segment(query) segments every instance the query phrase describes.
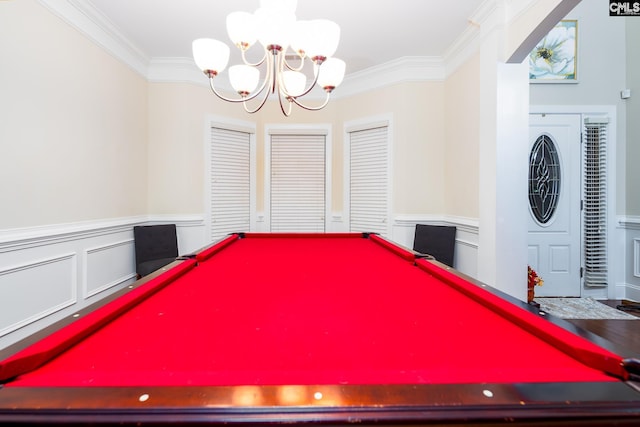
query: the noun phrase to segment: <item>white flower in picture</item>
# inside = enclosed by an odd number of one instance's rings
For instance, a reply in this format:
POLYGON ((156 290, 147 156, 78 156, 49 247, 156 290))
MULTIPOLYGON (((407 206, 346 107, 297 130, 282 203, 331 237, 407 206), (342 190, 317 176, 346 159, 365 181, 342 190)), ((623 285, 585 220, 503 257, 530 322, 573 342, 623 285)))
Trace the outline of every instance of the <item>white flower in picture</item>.
POLYGON ((541 79, 560 80, 576 80, 576 21, 562 21, 548 33, 532 51, 529 56, 529 67, 530 79, 535 80, 541 79))

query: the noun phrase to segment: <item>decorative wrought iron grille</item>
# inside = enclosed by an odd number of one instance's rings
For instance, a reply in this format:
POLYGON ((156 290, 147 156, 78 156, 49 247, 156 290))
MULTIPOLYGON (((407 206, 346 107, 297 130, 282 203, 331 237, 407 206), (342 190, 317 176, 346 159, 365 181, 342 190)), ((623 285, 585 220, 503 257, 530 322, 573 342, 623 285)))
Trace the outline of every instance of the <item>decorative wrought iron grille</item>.
POLYGON ((531 150, 529 161, 529 176, 528 183, 529 201, 532 213, 535 219, 541 224, 545 224, 549 222, 556 211, 560 195, 561 181, 560 161, 556 147, 554 142, 549 135, 542 135, 538 137, 531 150))

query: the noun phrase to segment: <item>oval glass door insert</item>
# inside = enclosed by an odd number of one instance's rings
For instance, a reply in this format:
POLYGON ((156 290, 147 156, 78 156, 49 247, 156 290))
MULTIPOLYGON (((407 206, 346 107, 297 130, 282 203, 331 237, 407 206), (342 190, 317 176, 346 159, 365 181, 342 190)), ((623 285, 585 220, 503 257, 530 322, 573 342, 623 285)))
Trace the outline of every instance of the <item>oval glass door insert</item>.
POLYGON ((561 179, 560 161, 556 146, 550 136, 545 134, 538 137, 532 147, 529 159, 529 173, 528 184, 529 200, 531 211, 536 221, 542 224, 547 224, 551 219, 556 211, 560 195, 561 179))

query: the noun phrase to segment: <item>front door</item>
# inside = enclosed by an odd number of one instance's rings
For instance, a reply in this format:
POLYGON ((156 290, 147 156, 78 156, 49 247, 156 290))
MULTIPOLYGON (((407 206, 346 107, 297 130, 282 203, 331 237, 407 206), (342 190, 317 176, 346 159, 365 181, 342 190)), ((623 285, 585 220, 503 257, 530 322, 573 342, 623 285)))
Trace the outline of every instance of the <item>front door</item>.
POLYGON ((581 238, 581 149, 580 138, 581 120, 580 115, 570 114, 530 114, 529 166, 528 262, 544 281, 544 285, 535 289, 536 296, 580 296, 581 238))

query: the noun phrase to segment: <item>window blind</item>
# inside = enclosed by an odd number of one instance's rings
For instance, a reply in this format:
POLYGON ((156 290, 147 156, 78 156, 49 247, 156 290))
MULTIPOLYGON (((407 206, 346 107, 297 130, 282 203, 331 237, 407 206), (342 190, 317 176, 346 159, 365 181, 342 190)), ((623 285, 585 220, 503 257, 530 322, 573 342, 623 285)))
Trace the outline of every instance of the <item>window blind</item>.
POLYGON ((388 214, 388 126, 355 131, 349 133, 350 146, 349 150, 350 156, 350 230, 356 232, 374 232, 386 237, 388 233, 387 215, 388 214))
POLYGON ((608 269, 607 256, 607 128, 607 121, 599 119, 585 119, 585 152, 583 169, 584 177, 584 198, 583 213, 584 235, 584 260, 585 264, 584 277, 585 286, 596 287, 607 286, 608 269))
POLYGON ((325 232, 325 165, 326 139, 325 135, 307 135, 273 134, 271 138, 271 215, 271 232, 325 232))
POLYGON ((211 239, 215 241, 230 233, 250 230, 250 134, 246 132, 211 127, 211 181, 210 185, 211 239))

